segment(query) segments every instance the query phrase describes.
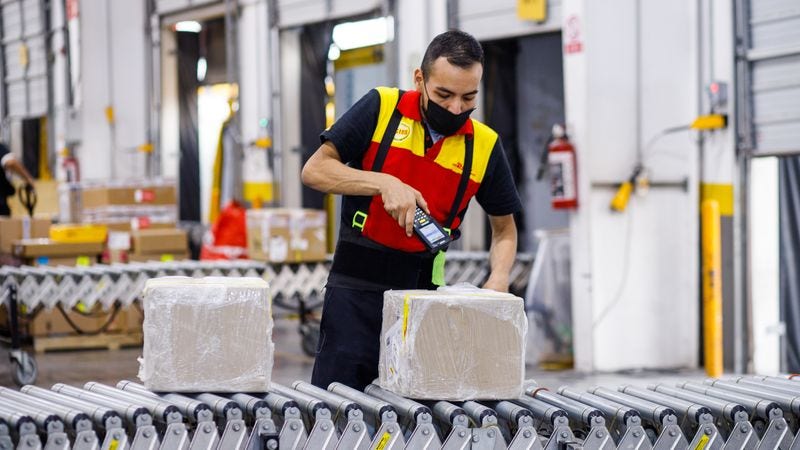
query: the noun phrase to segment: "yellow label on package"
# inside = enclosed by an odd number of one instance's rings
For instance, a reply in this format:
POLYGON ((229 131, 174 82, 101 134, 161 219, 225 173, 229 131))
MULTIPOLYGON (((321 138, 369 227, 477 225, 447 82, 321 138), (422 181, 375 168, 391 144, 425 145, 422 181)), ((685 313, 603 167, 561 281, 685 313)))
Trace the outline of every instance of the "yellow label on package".
POLYGON ((162 254, 160 258, 160 261, 163 262, 169 262, 174 261, 174 255, 170 254, 162 254))
POLYGON ((87 256, 78 256, 76 260, 76 266, 81 267, 87 267, 91 265, 91 259, 87 256))
POLYGON ((407 331, 409 312, 410 294, 406 294, 404 298, 403 313, 402 331, 403 341, 405 343, 407 331))

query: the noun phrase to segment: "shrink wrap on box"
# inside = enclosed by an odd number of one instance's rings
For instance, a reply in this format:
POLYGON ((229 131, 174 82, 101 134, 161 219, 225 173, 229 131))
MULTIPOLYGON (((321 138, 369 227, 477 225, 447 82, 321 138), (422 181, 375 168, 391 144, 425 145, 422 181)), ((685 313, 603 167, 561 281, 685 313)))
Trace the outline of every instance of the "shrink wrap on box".
POLYGON ((182 392, 265 392, 269 389, 273 362, 274 345, 272 341, 273 324, 268 284, 260 278, 234 278, 212 277, 199 278, 177 277, 165 277, 148 280, 144 290, 144 341, 139 376, 148 390, 182 392))
POLYGON ((379 384, 383 388, 409 398, 462 401, 472 399, 502 399, 515 398, 523 393, 527 323, 522 299, 513 295, 471 287, 457 286, 431 291, 386 291, 384 301, 379 370, 379 384))

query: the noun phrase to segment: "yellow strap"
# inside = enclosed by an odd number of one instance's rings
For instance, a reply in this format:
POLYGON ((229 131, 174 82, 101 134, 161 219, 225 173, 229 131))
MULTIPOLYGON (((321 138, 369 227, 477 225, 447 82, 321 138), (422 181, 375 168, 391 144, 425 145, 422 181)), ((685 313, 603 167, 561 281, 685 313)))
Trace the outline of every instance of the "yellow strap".
POLYGON ((432 275, 432 284, 439 286, 443 286, 446 284, 445 279, 445 265, 446 255, 444 251, 439 251, 435 257, 433 262, 432 275))
POLYGON ((375 450, 384 450, 386 446, 391 438, 391 435, 387 432, 385 432, 382 436, 380 440, 375 448, 375 450))

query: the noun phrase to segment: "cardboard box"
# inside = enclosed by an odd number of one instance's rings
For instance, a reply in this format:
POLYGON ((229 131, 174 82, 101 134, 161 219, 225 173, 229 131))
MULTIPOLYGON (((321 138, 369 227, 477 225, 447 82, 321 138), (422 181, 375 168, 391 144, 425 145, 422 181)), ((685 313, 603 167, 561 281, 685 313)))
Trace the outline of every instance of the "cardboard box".
POLYGON ((149 390, 177 392, 266 392, 270 385, 274 348, 272 341, 273 325, 268 284, 260 278, 235 278, 213 277, 200 278, 178 277, 164 277, 148 280, 144 293, 144 342, 139 377, 149 390))
POLYGON ((143 254, 186 253, 188 246, 188 242, 187 231, 180 229, 150 229, 146 230, 137 230, 131 232, 131 244, 132 253, 137 254, 143 254))
POLYGON ((81 195, 82 209, 89 209, 107 206, 142 205, 173 205, 177 203, 176 189, 174 185, 168 184, 158 184, 142 183, 117 186, 84 186, 81 195))
POLYGON ((44 238, 39 239, 28 239, 18 240, 13 243, 12 249, 12 253, 16 256, 23 258, 48 257, 52 258, 59 257, 70 257, 87 256, 95 258, 103 252, 103 243, 60 243, 44 238))
POLYGON ((11 254, 14 241, 26 238, 47 238, 49 235, 49 229, 51 225, 50 219, 32 218, 34 219, 24 218, 18 218, 0 217, 0 253, 11 254))
POLYGON ((190 259, 189 253, 185 251, 178 253, 159 253, 137 254, 129 253, 123 258, 126 260, 121 262, 143 262, 158 261, 163 262, 174 261, 178 261, 190 259))
POLYGON ((445 288, 437 291, 387 291, 384 295, 383 319, 379 365, 379 383, 381 387, 408 398, 462 401, 476 399, 507 399, 522 396, 525 367, 525 350, 527 323, 523 300, 512 295, 474 288, 468 289, 445 288))
MULTIPOLYGON (((63 313, 57 309, 48 310, 44 309, 40 311, 31 319, 28 329, 30 335, 36 337, 45 337, 75 335, 79 333, 65 320, 64 314, 81 330, 88 333, 99 331, 108 322, 111 312, 104 312, 100 304, 96 304, 93 310, 86 315, 75 311, 67 311, 63 313)), ((114 319, 105 329, 104 333, 138 333, 142 331, 142 314, 138 308, 131 306, 119 311, 114 319)))
POLYGON ((177 226, 175 222, 163 222, 153 221, 146 218, 139 218, 139 219, 97 223, 107 227, 109 231, 118 232, 130 232, 134 230, 157 229, 173 229, 177 226))
POLYGON ((327 255, 327 233, 326 226, 327 220, 325 211, 308 209, 275 209, 247 210, 247 229, 248 255, 250 259, 279 263, 284 262, 312 262, 325 260, 327 255))
MULTIPOLYGON (((55 180, 34 180, 34 187, 36 192, 37 200, 34 212, 35 217, 54 219, 59 217, 59 196, 58 189, 59 183, 55 180)), ((18 195, 8 198, 8 205, 11 211, 11 217, 21 217, 28 216, 28 211, 21 203, 18 195)), ((24 189, 22 184, 17 184, 17 190, 24 189)))

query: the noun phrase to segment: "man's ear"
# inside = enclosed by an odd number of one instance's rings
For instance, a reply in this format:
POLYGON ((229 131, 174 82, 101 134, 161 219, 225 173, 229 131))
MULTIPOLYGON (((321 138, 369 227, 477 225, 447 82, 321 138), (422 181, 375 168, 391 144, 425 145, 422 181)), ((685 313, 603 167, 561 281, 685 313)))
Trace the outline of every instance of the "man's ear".
POLYGON ((418 69, 415 69, 413 78, 415 89, 421 92, 423 89, 423 74, 420 68, 416 68, 418 69))

